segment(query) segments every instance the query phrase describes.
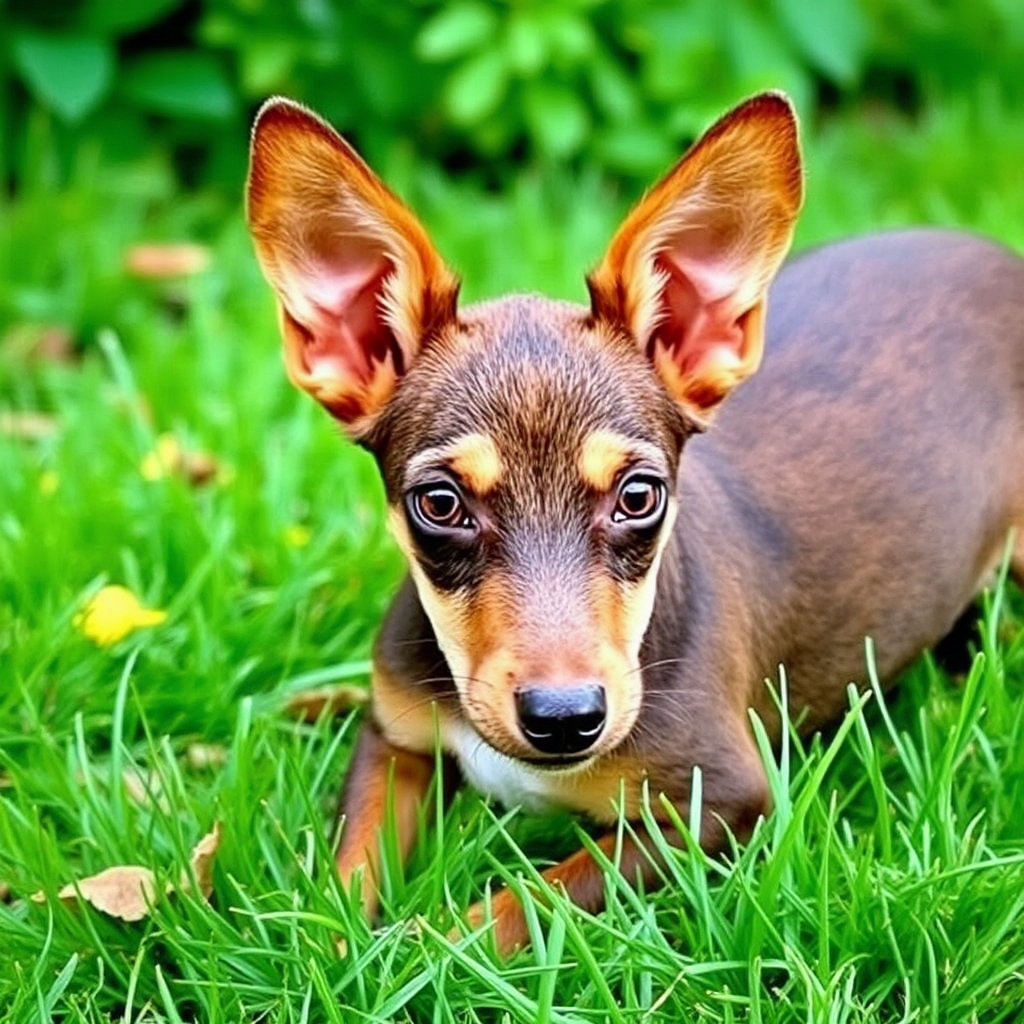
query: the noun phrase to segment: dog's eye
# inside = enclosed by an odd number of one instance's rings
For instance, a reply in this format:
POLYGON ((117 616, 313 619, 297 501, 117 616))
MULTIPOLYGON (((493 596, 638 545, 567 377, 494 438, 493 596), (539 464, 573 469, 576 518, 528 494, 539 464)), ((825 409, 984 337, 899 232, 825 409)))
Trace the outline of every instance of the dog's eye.
POLYGON ((659 480, 647 476, 635 475, 626 478, 620 485, 615 506, 612 513, 612 521, 618 523, 630 522, 636 525, 651 523, 660 516, 664 508, 666 492, 664 484, 659 480))
POLYGON ((453 529, 470 526, 472 521, 466 511, 460 494, 454 487, 440 484, 432 484, 418 489, 412 492, 409 503, 414 515, 421 524, 429 528, 453 529))

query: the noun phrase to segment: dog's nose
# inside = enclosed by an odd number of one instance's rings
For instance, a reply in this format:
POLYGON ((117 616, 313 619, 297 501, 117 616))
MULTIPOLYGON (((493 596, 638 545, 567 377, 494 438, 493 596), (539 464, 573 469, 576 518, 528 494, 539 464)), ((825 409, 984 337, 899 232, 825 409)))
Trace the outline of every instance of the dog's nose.
POLYGON ((568 755, 581 753, 593 745, 601 734, 606 720, 606 703, 604 687, 595 683, 568 688, 560 687, 527 686, 514 693, 520 730, 532 746, 543 754, 568 755))

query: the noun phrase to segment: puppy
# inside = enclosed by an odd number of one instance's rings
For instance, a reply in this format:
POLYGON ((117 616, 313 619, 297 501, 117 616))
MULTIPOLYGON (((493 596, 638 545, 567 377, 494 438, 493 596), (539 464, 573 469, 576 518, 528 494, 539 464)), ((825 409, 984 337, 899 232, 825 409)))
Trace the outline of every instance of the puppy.
MULTIPOLYGON (((957 233, 915 229, 821 247, 780 269, 803 197, 794 111, 782 95, 755 95, 718 121, 628 215, 588 280, 589 308, 517 294, 460 310, 457 281, 414 216, 329 125, 293 102, 272 99, 259 113, 253 136, 247 212, 259 262, 277 295, 287 371, 376 458, 386 487, 389 521, 410 568, 375 645, 370 721, 363 725, 343 800, 345 825, 337 861, 343 880, 362 872, 365 905, 375 908, 379 833, 390 805, 400 848, 407 853, 434 767, 435 722, 445 754, 470 784, 512 806, 568 808, 612 828, 621 795, 626 816, 638 818, 643 787, 668 797, 686 820, 695 768, 703 775, 699 842, 713 852, 768 810, 769 790, 748 721, 753 708, 776 739, 782 726, 765 680, 786 666, 789 706, 812 731, 844 711, 848 681, 863 679, 863 638, 874 638, 879 672, 888 680, 949 629, 998 563, 1014 526, 1013 571, 1024 573, 1024 261, 994 244, 957 233)), ((545 872, 584 908, 600 908, 604 883, 594 859, 583 850, 545 872)), ((522 908, 506 890, 490 904, 497 948, 509 951, 527 939, 522 908)), ((626 876, 656 881, 640 824, 619 859, 626 876)), ((611 831, 597 843, 610 856, 617 840, 611 831)))

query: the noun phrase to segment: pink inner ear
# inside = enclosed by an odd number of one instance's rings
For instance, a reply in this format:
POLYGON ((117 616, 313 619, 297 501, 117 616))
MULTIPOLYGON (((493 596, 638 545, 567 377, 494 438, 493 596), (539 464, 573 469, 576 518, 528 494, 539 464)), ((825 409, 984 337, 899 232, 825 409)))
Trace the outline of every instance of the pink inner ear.
POLYGON ((698 376, 717 368, 741 365, 745 338, 742 326, 742 315, 746 310, 736 309, 737 274, 734 267, 720 259, 694 257, 687 246, 687 257, 677 251, 666 251, 656 258, 656 267, 667 276, 661 295, 660 319, 650 339, 649 354, 657 343, 670 353, 683 377, 698 376))
POLYGON ((390 264, 383 257, 355 252, 356 259, 327 261, 320 258, 313 264, 291 270, 284 285, 285 302, 292 319, 303 327, 302 361, 311 378, 333 385, 333 390, 348 390, 350 385, 370 383, 374 373, 374 364, 383 361, 389 351, 398 352, 391 331, 382 316, 379 303, 383 282, 390 270, 390 264))

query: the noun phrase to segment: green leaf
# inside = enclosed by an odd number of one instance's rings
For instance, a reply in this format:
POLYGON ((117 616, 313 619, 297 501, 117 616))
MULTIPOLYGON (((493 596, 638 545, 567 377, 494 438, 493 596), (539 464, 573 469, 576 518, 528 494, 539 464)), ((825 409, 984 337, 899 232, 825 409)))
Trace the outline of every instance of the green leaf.
POLYGON ((435 94, 434 76, 442 74, 439 70, 419 62, 409 60, 408 53, 388 44, 387 40, 367 37, 351 52, 350 61, 353 77, 358 86, 361 107, 366 115, 377 119, 393 133, 395 125, 401 121, 406 112, 419 109, 419 97, 435 94))
POLYGON ((781 22, 796 46, 813 67, 841 84, 850 85, 858 77, 864 62, 868 36, 863 16, 854 0, 815 0, 811 3, 801 0, 774 0, 774 6, 781 22))
POLYGON ((681 98, 703 93, 722 75, 722 54, 721 31, 710 33, 703 31, 698 23, 690 25, 669 20, 662 28, 664 34, 656 37, 657 43, 645 51, 640 58, 641 95, 670 103, 676 102, 681 98))
POLYGON ((592 26, 585 16, 567 9, 563 9, 555 5, 540 8, 543 13, 544 25, 543 30, 548 39, 551 52, 564 67, 578 64, 590 57, 595 50, 596 38, 592 26))
POLYGON ((238 49, 241 83, 245 94, 254 97, 262 97, 282 89, 300 56, 299 48, 294 40, 260 36, 250 39, 245 46, 238 49))
POLYGON ((524 113, 530 132, 541 151, 550 156, 559 158, 574 154, 580 149, 590 126, 589 113, 573 89, 560 83, 536 82, 528 86, 524 99, 524 113))
POLYGON ((105 34, 123 34, 153 25, 161 20, 174 9, 185 6, 185 0, 94 0, 86 0, 78 17, 79 24, 105 34))
POLYGON ((484 3, 468 0, 441 10, 426 22, 416 41, 416 50, 419 56, 425 60, 435 62, 447 61, 469 52, 492 38, 498 27, 498 18, 494 11, 484 3))
POLYGON ((543 65, 548 55, 547 41, 542 25, 532 16, 530 10, 514 9, 509 18, 506 29, 505 44, 510 67, 518 75, 529 77, 537 73, 543 65))
POLYGON ((445 106, 454 124, 465 126, 476 124, 495 111, 505 94, 507 86, 507 70, 501 53, 494 49, 488 49, 468 59, 453 72, 446 83, 445 94, 445 106))
POLYGON ((711 113, 723 103, 733 103, 746 94, 769 88, 780 88, 789 94, 799 110, 810 110, 813 100, 812 73, 810 68, 794 53, 779 24, 752 11, 738 10, 723 34, 723 41, 730 55, 734 70, 733 91, 725 96, 708 96, 713 102, 711 113))
POLYGON ((680 154, 679 150, 659 127, 641 121, 639 122, 610 126, 595 141, 596 152, 602 161, 617 172, 649 178, 664 171, 680 154))
POLYGON ((588 68, 595 105, 608 119, 620 121, 636 117, 640 107, 640 97, 636 83, 624 70, 618 62, 603 54, 599 54, 588 68))
POLYGON ((67 121, 78 121, 97 106, 109 88, 114 73, 114 52, 109 41, 87 35, 51 33, 43 34, 22 30, 13 37, 11 52, 14 64, 29 90, 40 103, 67 121))
POLYGON ((122 93, 142 109, 173 116, 221 120, 230 116, 235 107, 235 97, 221 63, 211 54, 189 51, 164 51, 138 57, 126 68, 121 81, 122 93))

